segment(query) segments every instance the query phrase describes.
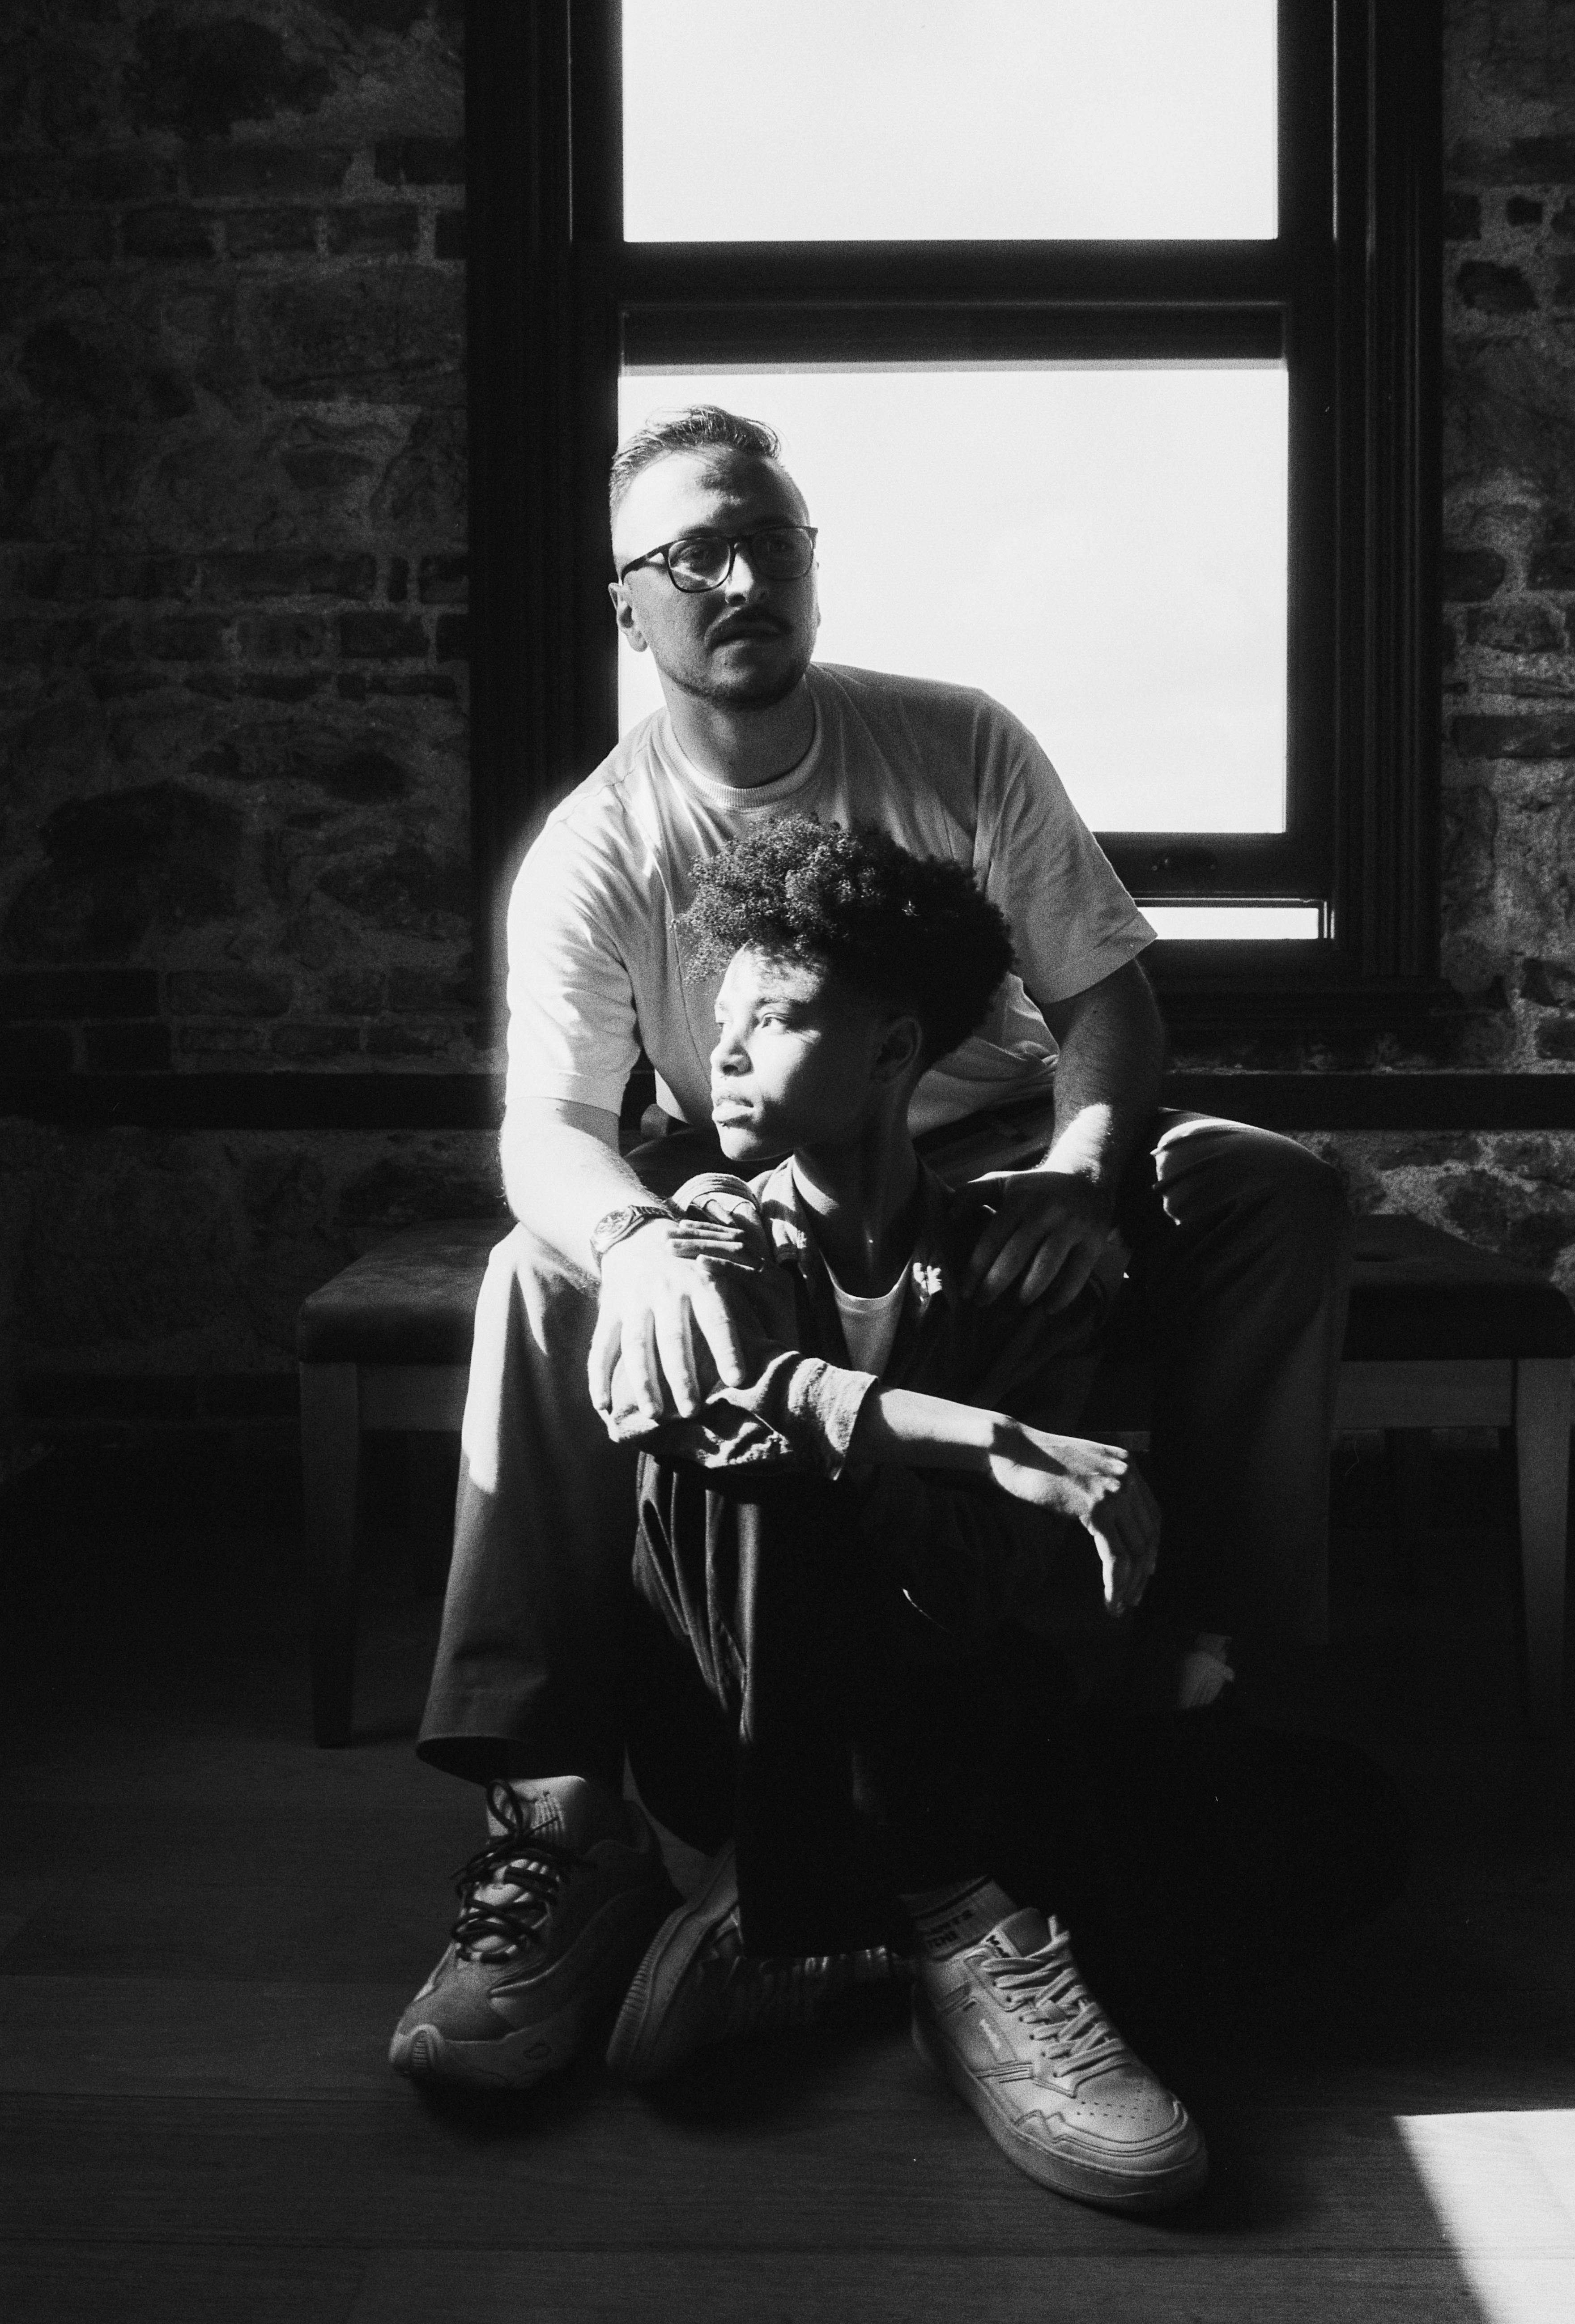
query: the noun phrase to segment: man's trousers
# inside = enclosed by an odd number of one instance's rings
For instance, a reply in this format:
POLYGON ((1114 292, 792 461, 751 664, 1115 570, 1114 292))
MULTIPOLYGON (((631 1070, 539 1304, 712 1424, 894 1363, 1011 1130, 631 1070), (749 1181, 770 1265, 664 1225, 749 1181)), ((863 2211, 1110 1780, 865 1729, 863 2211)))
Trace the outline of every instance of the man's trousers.
MULTIPOLYGON (((1120 1347, 1140 1349, 1152 1367, 1151 1477, 1164 1518, 1159 1568, 1149 1599, 1177 1625, 1319 1643, 1326 1608, 1329 1454, 1349 1269, 1349 1222, 1336 1174, 1293 1141, 1247 1126, 1191 1114, 1160 1113, 1123 1181, 1117 1222, 1131 1258, 1111 1328, 1120 1347)), ((593 1282, 521 1226, 494 1250, 478 1303, 451 1569, 443 1626, 419 1748, 428 1761, 466 1777, 578 1772, 622 1782, 633 1604, 636 1454, 609 1443, 585 1386, 595 1304, 593 1282)), ((632 1158, 649 1182, 671 1192, 674 1170, 714 1166, 714 1148, 679 1132, 632 1158)), ((944 1175, 944 1150, 926 1156, 944 1175)))

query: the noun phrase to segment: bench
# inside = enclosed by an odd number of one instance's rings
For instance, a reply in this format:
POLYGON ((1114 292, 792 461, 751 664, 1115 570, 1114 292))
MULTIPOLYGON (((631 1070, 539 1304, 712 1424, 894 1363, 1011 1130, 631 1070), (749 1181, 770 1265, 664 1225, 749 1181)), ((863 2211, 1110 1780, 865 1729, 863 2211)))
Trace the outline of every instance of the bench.
MULTIPOLYGON (((1407 1216, 1372 1216, 1358 1220, 1350 1312, 1339 1388, 1337 1428, 1386 1432, 1402 1480, 1432 1428, 1493 1426, 1512 1439, 1517 1502, 1527 1707, 1534 1732, 1555 1732, 1561 1703, 1571 1352, 1575 1351, 1575 1314, 1561 1292, 1532 1270, 1491 1255, 1407 1216)), ((474 1305, 491 1249, 511 1230, 507 1218, 418 1226, 397 1235, 349 1267, 304 1302, 298 1326, 307 1551, 312 1587, 313 1732, 320 1745, 344 1744, 351 1731, 363 1437, 376 1431, 458 1432, 463 1416, 474 1305)), ((1107 1414, 1101 1416, 1140 1422, 1141 1412, 1107 1414)))

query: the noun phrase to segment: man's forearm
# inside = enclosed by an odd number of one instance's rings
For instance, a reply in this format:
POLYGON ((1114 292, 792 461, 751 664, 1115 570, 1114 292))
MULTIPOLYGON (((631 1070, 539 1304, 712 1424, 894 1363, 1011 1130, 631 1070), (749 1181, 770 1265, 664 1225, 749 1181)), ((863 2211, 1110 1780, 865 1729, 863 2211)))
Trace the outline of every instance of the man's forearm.
POLYGON ((1120 1175, 1158 1103, 1164 1064, 1164 1033, 1156 1007, 1142 971, 1135 964, 1050 1015, 1061 1047, 1055 1073, 1055 1131, 1042 1168, 1081 1177, 1112 1197, 1120 1175))
POLYGON ((617 1152, 617 1117, 593 1108, 527 1099, 511 1109, 504 1126, 502 1157, 506 1196, 514 1215, 575 1265, 596 1273, 589 1240, 594 1226, 610 1211, 649 1196, 636 1174, 617 1152))

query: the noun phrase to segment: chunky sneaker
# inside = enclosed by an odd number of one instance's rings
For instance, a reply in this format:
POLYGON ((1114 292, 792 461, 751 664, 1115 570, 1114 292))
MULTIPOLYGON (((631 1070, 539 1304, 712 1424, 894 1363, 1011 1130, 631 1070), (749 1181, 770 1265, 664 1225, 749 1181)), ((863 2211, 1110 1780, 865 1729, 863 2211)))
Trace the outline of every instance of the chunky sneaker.
POLYGON ((731 1843, 717 1858, 703 1887, 690 1902, 671 1914, 654 1938, 630 1986, 607 2052, 608 2067, 623 2080, 642 2084, 665 2078, 697 2050, 732 2035, 814 2024, 834 1997, 852 1986, 887 1981, 894 1973, 892 1957, 882 1948, 817 1957, 762 1959, 745 1956, 741 1938, 735 1856, 731 1843))
POLYGON ((1132 2212, 1162 2209, 1200 2191, 1208 2175, 1204 2140, 1184 2107, 1133 2054, 1083 1985, 1064 1928, 1031 1907, 1017 1910, 978 1941, 946 1960, 917 1961, 913 2029, 916 2047, 974 2111, 995 2143, 1029 2177, 1061 2194, 1132 2212))
POLYGON ((461 1907, 447 1950, 400 2022, 389 2051, 391 2066, 416 2078, 484 2089, 525 2089, 568 2061, 594 2017, 617 2000, 673 1897, 655 1836, 639 1807, 615 1800, 583 1779, 567 1778, 539 1788, 494 1781, 488 1791, 489 1842, 455 1877, 461 1907))

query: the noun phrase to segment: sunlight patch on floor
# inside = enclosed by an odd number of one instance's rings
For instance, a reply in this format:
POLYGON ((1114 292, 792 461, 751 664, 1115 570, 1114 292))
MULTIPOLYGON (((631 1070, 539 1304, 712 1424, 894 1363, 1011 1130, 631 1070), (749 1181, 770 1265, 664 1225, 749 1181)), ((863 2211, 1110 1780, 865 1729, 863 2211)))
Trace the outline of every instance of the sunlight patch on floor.
POLYGON ((1575 2109, 1402 2116, 1396 2125, 1487 2324, 1569 2324, 1575 2314, 1575 2109))

